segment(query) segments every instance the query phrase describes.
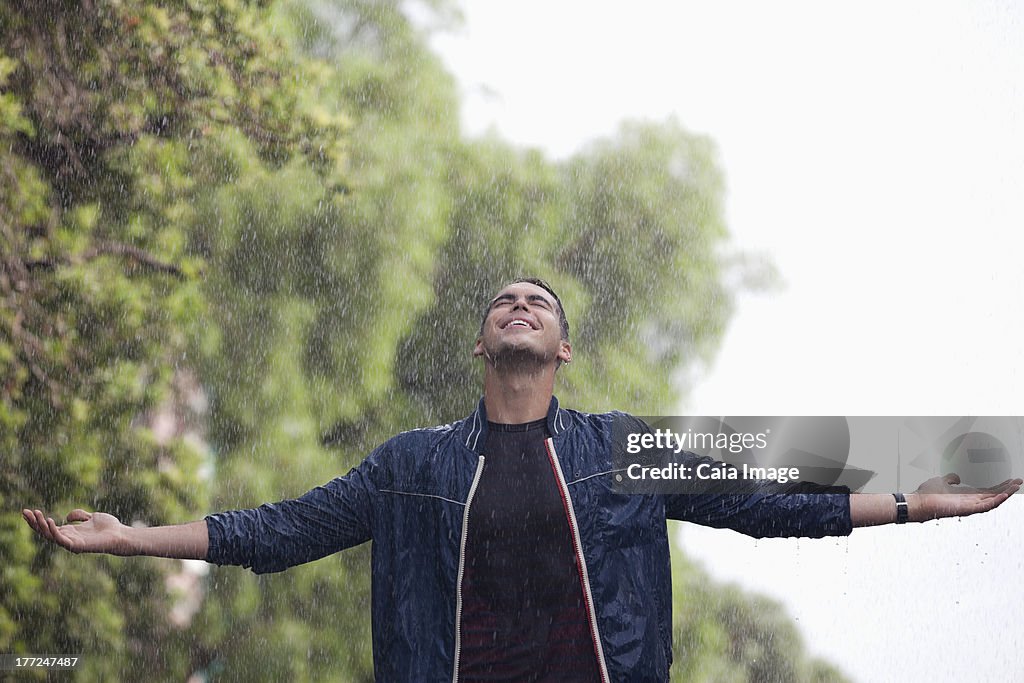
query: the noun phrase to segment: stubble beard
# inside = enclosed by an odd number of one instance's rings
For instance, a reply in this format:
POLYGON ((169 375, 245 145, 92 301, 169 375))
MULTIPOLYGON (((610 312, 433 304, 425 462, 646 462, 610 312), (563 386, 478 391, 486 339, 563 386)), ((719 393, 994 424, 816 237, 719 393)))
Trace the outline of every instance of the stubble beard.
POLYGON ((555 356, 538 351, 529 346, 504 345, 495 350, 485 350, 484 355, 486 360, 497 370, 501 372, 536 372, 552 362, 555 356))

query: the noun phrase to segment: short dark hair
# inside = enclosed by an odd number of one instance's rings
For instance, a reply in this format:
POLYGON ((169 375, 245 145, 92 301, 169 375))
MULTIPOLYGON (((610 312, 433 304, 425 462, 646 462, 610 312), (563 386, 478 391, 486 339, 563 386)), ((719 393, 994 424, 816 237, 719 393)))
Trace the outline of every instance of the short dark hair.
MULTIPOLYGON (((511 285, 521 283, 526 283, 534 285, 543 289, 551 295, 557 304, 561 337, 564 341, 569 341, 569 324, 561 301, 557 294, 549 284, 543 279, 532 277, 522 277, 509 282, 500 289, 503 289, 511 285)), ((489 299, 485 305, 483 311, 480 328, 480 334, 483 333, 484 325, 491 309, 493 301, 489 299)))

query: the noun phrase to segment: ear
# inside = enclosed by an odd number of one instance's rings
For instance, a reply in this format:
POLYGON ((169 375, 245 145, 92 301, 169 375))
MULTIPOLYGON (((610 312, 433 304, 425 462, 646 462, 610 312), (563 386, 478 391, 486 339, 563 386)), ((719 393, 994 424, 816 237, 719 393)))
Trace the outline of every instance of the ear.
POLYGON ((557 355, 558 359, 565 363, 570 363, 572 356, 571 344, 567 341, 561 339, 559 351, 557 355))
POLYGON ((482 337, 478 337, 475 343, 472 353, 472 357, 479 357, 484 356, 484 352, 483 341, 482 337))

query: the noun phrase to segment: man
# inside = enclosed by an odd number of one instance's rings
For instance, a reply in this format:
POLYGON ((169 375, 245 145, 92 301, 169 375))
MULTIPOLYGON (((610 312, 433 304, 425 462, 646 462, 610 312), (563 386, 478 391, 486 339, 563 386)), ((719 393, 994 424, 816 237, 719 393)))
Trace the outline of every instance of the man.
POLYGON ((793 493, 768 487, 749 494, 628 495, 615 489, 610 425, 623 414, 590 415, 560 408, 552 393, 558 366, 572 361, 568 324, 559 298, 543 280, 514 281, 489 302, 473 352, 484 364, 484 395, 475 413, 458 423, 402 433, 383 444, 351 472, 296 499, 254 509, 214 514, 191 524, 143 529, 127 527, 110 515, 74 510, 63 527, 37 510, 23 512, 28 524, 45 538, 73 551, 189 558, 250 567, 257 573, 279 571, 372 539, 374 667, 378 681, 549 680, 556 681, 667 680, 671 656, 671 590, 666 518, 683 519, 760 536, 820 536, 849 534, 852 527, 966 515, 993 509, 1021 487, 1020 478, 983 491, 959 486, 955 475, 930 480, 899 505, 893 494, 793 493))

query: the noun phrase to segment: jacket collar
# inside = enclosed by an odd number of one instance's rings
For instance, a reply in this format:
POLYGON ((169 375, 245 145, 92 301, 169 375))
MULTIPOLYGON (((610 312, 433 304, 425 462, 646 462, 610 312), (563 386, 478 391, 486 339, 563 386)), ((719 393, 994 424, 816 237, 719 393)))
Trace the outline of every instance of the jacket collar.
MULTIPOLYGON (((463 421, 462 438, 465 447, 481 455, 487 438, 487 419, 484 399, 480 398, 477 409, 463 421)), ((552 396, 546 419, 548 432, 552 436, 557 436, 569 429, 571 421, 567 411, 560 409, 557 398, 552 396)))

